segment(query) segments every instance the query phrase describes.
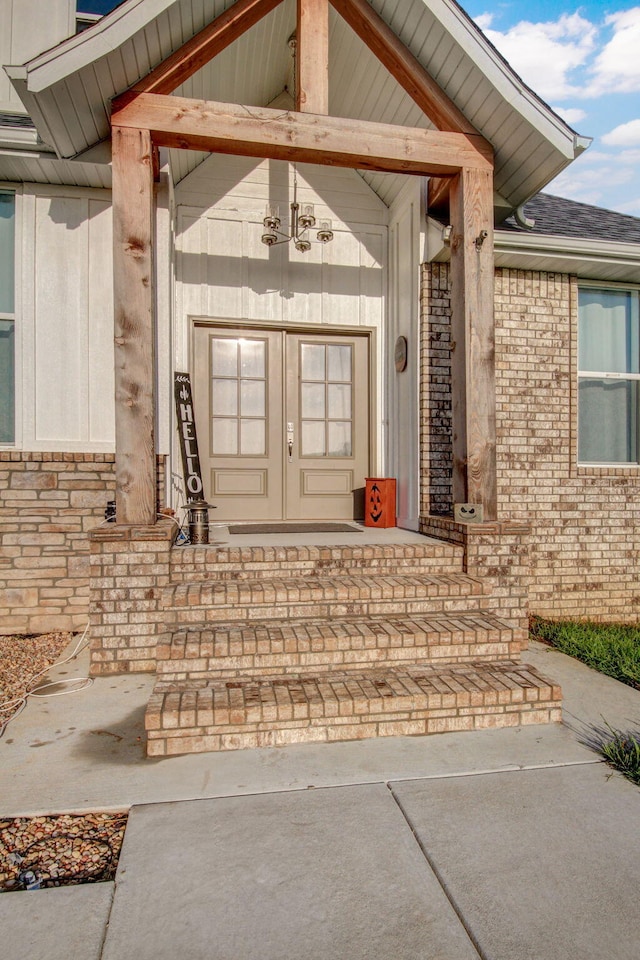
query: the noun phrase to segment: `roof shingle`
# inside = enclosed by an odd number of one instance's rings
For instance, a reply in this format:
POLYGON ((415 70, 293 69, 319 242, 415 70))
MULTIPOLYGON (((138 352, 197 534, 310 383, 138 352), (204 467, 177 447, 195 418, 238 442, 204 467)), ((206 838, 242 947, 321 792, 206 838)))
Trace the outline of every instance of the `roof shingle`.
POLYGON ((524 205, 525 216, 535 221, 535 225, 531 231, 524 231, 517 224, 514 217, 508 218, 500 228, 526 233, 568 237, 583 239, 597 239, 621 242, 640 243, 640 218, 543 193, 539 193, 524 205))

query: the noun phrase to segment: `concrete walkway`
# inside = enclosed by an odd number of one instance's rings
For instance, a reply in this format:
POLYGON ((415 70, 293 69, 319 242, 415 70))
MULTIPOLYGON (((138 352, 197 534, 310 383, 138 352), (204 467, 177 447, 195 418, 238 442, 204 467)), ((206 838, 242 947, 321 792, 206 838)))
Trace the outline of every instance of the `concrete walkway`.
MULTIPOLYGON (((118 960, 190 956, 194 960, 287 960, 291 958, 419 960, 637 960, 640 919, 640 791, 604 766, 584 742, 605 722, 615 727, 640 730, 640 693, 600 675, 554 651, 535 645, 526 658, 564 686, 566 723, 560 725, 205 755, 150 761, 142 759, 142 717, 152 679, 139 676, 100 679, 82 693, 35 701, 10 725, 0 745, 0 816, 132 807, 116 883, 0 896, 0 926, 5 942, 17 944, 31 959, 118 960)), ((52 677, 82 675, 86 659, 51 672, 52 677)))

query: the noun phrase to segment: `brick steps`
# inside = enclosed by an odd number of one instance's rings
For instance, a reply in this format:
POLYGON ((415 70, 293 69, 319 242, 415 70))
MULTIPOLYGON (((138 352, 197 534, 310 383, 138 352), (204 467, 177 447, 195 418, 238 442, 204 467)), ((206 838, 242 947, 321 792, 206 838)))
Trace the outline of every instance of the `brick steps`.
POLYGON ((525 632, 490 614, 467 613, 458 615, 342 619, 272 620, 255 623, 229 623, 206 624, 175 632, 168 642, 158 646, 158 678, 164 681, 242 676, 249 677, 304 672, 394 667, 432 660, 441 663, 486 660, 505 660, 517 657, 526 638, 525 632))
POLYGON ((500 582, 494 595, 491 581, 463 574, 463 548, 425 538, 424 543, 371 545, 226 548, 214 545, 173 550, 169 585, 163 589, 162 604, 165 631, 157 645, 158 680, 146 716, 148 755, 153 756, 319 741, 348 740, 379 736, 421 734, 560 720, 560 689, 516 661, 526 642, 525 609, 518 593, 509 594, 500 582))
POLYGON ((383 573, 414 574, 430 571, 436 573, 453 573, 462 571, 463 548, 434 540, 425 540, 425 544, 376 544, 336 546, 287 546, 231 548, 214 545, 182 547, 173 551, 171 561, 171 579, 173 583, 187 583, 210 578, 236 580, 247 580, 291 575, 320 576, 340 576, 360 573, 371 574, 383 573))
POLYGON ((148 756, 153 756, 270 746, 304 742, 351 740, 382 736, 412 735, 556 721, 560 719, 560 689, 528 666, 508 662, 431 665, 391 670, 274 677, 259 679, 196 680, 158 683, 149 704, 146 717, 148 756))
POLYGON ((226 620, 245 621, 293 617, 306 619, 429 613, 466 612, 469 597, 481 597, 488 588, 482 580, 459 573, 437 575, 310 577, 275 578, 270 580, 224 581, 208 580, 195 583, 174 585, 165 589, 163 603, 168 622, 172 619, 181 624, 226 620))

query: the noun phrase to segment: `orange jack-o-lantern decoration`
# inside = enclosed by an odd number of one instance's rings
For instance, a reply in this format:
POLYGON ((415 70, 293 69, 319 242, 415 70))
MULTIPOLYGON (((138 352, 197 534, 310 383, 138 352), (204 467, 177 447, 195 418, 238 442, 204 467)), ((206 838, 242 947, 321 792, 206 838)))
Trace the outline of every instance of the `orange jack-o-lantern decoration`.
POLYGON ((396 480, 391 478, 368 478, 366 482, 365 495, 365 526, 384 528, 396 526, 396 480))
POLYGON ((382 499, 380 495, 380 488, 378 484, 374 483, 371 488, 369 499, 369 514, 373 523, 376 524, 380 521, 383 515, 382 503, 382 499))

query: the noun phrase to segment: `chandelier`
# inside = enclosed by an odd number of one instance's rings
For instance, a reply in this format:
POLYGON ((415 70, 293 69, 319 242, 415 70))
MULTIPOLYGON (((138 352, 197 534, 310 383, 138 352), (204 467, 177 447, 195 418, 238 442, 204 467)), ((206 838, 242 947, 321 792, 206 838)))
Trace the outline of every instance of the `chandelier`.
POLYGON ((289 233, 282 229, 278 204, 267 202, 266 212, 263 222, 264 231, 261 238, 263 243, 269 247, 283 243, 293 242, 296 249, 300 252, 308 252, 311 248, 311 244, 316 241, 325 244, 333 240, 334 235, 331 228, 331 220, 323 219, 319 221, 314 242, 311 237, 310 232, 316 228, 316 220, 313 203, 299 204, 297 196, 297 171, 294 164, 293 199, 290 205, 289 233))

